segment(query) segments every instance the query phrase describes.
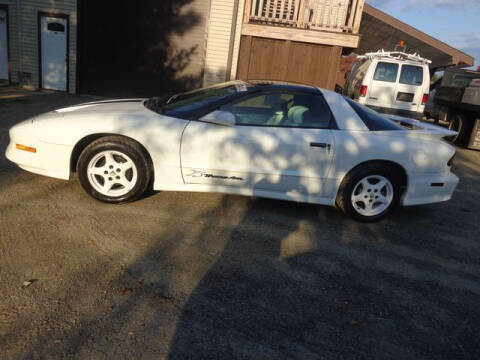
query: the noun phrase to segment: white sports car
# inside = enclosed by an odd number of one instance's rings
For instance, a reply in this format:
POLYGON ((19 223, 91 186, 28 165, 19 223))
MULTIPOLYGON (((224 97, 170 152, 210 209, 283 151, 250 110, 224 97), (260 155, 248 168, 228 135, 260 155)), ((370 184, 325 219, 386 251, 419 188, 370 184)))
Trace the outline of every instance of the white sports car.
POLYGON ((119 203, 139 199, 150 185, 156 190, 215 192, 255 196, 337 206, 346 213, 360 221, 373 221, 382 218, 397 204, 408 205, 424 204, 449 200, 459 180, 450 170, 456 149, 441 139, 456 133, 433 125, 402 118, 388 118, 333 92, 308 86, 275 83, 235 81, 166 98, 132 99, 93 102, 56 110, 25 121, 11 128, 6 157, 27 171, 67 180, 76 172, 81 184, 88 194, 101 201, 119 203))

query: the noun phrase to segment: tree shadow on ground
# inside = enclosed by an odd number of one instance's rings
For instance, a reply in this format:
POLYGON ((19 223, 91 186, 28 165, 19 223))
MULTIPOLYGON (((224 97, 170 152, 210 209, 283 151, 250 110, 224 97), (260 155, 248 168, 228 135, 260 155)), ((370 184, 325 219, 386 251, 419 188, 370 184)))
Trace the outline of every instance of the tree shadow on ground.
POLYGON ((451 252, 455 237, 453 233, 440 232, 435 241, 440 244, 425 243, 421 233, 412 230, 407 236, 397 234, 405 222, 390 221, 379 225, 355 224, 329 209, 318 209, 313 206, 281 203, 269 200, 259 200, 248 209, 237 228, 233 231, 221 257, 201 280, 185 305, 170 348, 169 359, 183 359, 195 354, 200 358, 218 359, 227 358, 245 358, 352 359, 365 358, 428 359, 475 358, 479 356, 477 335, 480 316, 475 304, 480 294, 478 270, 475 259, 478 254, 467 259, 459 256, 472 249, 464 248, 451 252), (261 216, 270 212, 275 214, 275 219, 262 220, 261 216), (252 229, 264 228, 265 235, 260 238, 252 229))
MULTIPOLYGON (((118 358, 122 357, 179 359, 192 358, 206 359, 245 358, 353 359, 364 358, 429 359, 478 358, 478 327, 480 315, 476 305, 479 297, 477 251, 468 258, 459 259, 470 249, 458 249, 456 254, 447 254, 434 243, 439 240, 451 250, 455 238, 450 234, 439 234, 438 239, 422 240, 420 234, 400 232, 406 222, 395 216, 385 223, 369 225, 354 223, 329 208, 271 200, 222 196, 217 206, 197 216, 192 222, 170 219, 166 228, 158 233, 149 250, 109 281, 94 268, 87 271, 88 283, 104 283, 93 308, 81 316, 70 329, 55 330, 55 308, 43 317, 52 320, 53 331, 39 334, 25 350, 20 358, 43 357, 49 354, 82 358, 118 358), (132 291, 119 295, 124 287, 132 291)), ((60 304, 67 303, 75 314, 83 296, 74 282, 71 288, 50 295, 60 304)), ((411 226, 422 224, 413 220, 411 226)))
MULTIPOLYGON (((101 255, 91 267, 79 266, 76 270, 63 275, 71 281, 63 281, 64 287, 54 287, 48 295, 48 307, 37 313, 29 313, 2 334, 2 350, 19 358, 71 357, 84 358, 249 358, 350 359, 367 358, 424 359, 479 358, 478 335, 480 329, 478 243, 477 235, 478 217, 474 212, 458 214, 468 200, 477 203, 480 195, 472 186, 479 173, 476 166, 469 169, 467 183, 460 185, 458 197, 449 204, 402 209, 380 224, 358 224, 326 207, 269 200, 231 196, 215 196, 219 201, 204 207, 207 197, 216 195, 186 194, 167 203, 161 201, 171 195, 159 194, 157 203, 151 198, 121 207, 107 207, 91 204, 85 211, 91 216, 88 225, 101 228, 99 243, 109 237, 128 249, 149 243, 126 264, 117 264, 118 248, 101 255), (10 345, 20 334, 33 334, 18 353, 10 345), (30 318, 49 326, 31 329, 30 318), (121 218, 114 226, 108 226, 110 217, 121 218), (144 226, 155 231, 143 233, 144 226), (111 263, 115 268, 105 270, 111 263)), ((279 147, 282 142, 276 141, 277 148, 256 155, 272 162, 271 154, 287 156, 279 147)), ((44 230, 46 236, 63 241, 55 230, 44 230)), ((80 248, 85 245, 85 238, 74 238, 80 248)), ((291 183, 292 188, 301 189, 303 184, 291 183)), ((94 257, 94 250, 86 252, 94 257)))
MULTIPOLYGON (((145 209, 141 216, 125 207, 113 213, 125 219, 125 224, 116 229, 105 229, 123 241, 136 241, 143 221, 156 224, 156 233, 147 233, 148 248, 110 279, 95 268, 87 269, 82 276, 91 284, 99 284, 89 300, 76 286, 76 275, 72 273, 72 285, 49 295, 77 315, 74 325, 67 328, 55 325, 57 307, 47 311, 42 318, 51 319, 53 331, 41 333, 26 345, 19 358, 44 357, 48 355, 83 358, 166 358, 171 359, 202 358, 209 359, 242 358, 356 359, 367 358, 424 359, 479 358, 478 338, 480 315, 477 304, 480 294, 478 256, 478 243, 471 229, 477 223, 473 212, 453 221, 448 205, 400 209, 388 219, 378 224, 362 224, 354 222, 330 208, 272 200, 217 195, 218 202, 199 212, 194 209, 210 195, 190 194, 163 206, 168 216, 157 215, 154 207, 145 209), (93 303, 86 310, 79 305, 83 302, 93 303)), ((28 328, 27 324, 10 329, 10 334, 16 334, 28 328)), ((461 204, 461 200, 452 202, 453 213, 461 204)), ((478 191, 470 196, 478 200, 478 191)))

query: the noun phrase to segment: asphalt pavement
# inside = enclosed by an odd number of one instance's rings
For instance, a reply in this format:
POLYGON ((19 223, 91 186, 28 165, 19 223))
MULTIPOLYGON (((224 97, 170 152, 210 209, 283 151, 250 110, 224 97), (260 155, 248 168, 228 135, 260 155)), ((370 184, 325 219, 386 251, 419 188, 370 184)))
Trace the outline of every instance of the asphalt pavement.
POLYGON ((10 126, 31 116, 66 105, 84 102, 91 98, 57 93, 26 92, 4 87, 0 92, 0 359, 46 359, 53 358, 102 359, 480 359, 480 152, 459 149, 454 170, 461 180, 452 200, 446 203, 397 209, 388 219, 376 224, 361 224, 347 218, 333 208, 264 199, 214 194, 167 192, 153 193, 134 203, 117 206, 102 204, 87 196, 74 178, 68 182, 40 176, 20 170, 6 160, 4 155, 10 126))

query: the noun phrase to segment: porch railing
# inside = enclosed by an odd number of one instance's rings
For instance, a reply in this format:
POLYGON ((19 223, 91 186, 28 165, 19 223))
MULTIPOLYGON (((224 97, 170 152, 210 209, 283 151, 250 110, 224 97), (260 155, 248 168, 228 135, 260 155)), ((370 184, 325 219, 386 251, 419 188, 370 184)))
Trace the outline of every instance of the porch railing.
POLYGON ((358 33, 358 28, 363 8, 364 0, 247 0, 246 12, 246 22, 253 23, 260 23, 317 30, 353 33, 358 33))

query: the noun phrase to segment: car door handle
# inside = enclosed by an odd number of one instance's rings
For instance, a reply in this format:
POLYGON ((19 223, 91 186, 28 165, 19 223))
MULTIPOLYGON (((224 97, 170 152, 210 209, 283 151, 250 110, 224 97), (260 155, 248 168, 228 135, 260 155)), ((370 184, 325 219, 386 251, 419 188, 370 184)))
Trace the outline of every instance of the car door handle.
POLYGON ((312 147, 316 147, 323 148, 329 150, 330 150, 330 144, 325 143, 311 142, 310 145, 312 147))

